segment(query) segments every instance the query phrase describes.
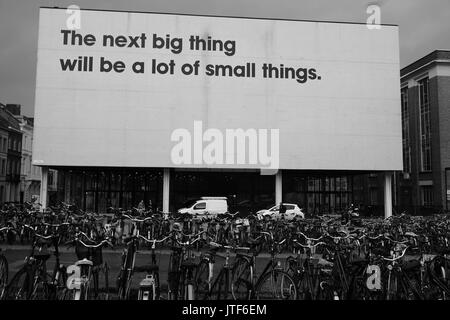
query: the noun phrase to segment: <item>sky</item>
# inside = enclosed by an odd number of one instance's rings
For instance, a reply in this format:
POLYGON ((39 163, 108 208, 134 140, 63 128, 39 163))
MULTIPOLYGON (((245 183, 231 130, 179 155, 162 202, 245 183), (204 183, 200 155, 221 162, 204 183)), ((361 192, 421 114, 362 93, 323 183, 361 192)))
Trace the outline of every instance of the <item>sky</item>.
POLYGON ((381 24, 399 24, 400 42, 400 64, 402 68, 436 49, 450 49, 450 0, 382 0, 378 1, 356 0, 163 0, 67 0, 0 0, 0 102, 22 104, 22 114, 33 117, 34 111, 35 82, 38 24, 38 12, 40 6, 57 7, 66 7, 74 3, 81 8, 177 13, 287 19, 354 22, 365 23, 367 18, 366 7, 372 3, 381 6, 381 24))

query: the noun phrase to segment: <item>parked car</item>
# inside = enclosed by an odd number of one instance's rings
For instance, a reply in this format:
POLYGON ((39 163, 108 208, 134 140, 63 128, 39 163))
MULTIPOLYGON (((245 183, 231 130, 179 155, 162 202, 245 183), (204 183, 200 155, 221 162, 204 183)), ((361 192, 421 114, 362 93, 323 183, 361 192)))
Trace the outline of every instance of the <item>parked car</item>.
POLYGON ((189 201, 180 209, 178 211, 179 214, 188 214, 193 216, 200 217, 208 215, 213 215, 222 214, 228 212, 228 206, 226 197, 201 197, 200 199, 196 200, 189 201))
POLYGON ((285 209, 280 211, 280 205, 274 206, 268 209, 261 210, 257 212, 258 219, 270 218, 273 219, 279 219, 283 218, 287 220, 300 219, 305 219, 305 214, 301 210, 296 204, 283 203, 281 204, 285 209))

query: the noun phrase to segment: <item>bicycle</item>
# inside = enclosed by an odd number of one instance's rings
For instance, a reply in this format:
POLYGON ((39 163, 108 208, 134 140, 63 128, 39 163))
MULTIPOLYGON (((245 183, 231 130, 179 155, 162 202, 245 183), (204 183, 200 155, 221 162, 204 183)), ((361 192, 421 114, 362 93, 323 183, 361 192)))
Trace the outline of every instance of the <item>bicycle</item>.
POLYGON ((289 256, 286 261, 286 265, 285 269, 293 278, 297 288, 298 294, 298 299, 303 300, 324 300, 333 299, 333 294, 329 286, 331 271, 330 264, 328 261, 320 262, 324 259, 316 258, 316 250, 322 246, 327 245, 323 240, 322 242, 323 236, 316 238, 309 237, 301 232, 297 233, 306 241, 306 245, 296 239, 293 239, 293 243, 294 249, 298 248, 296 257, 289 256), (304 254, 304 259, 301 255, 302 251, 304 254))
MULTIPOLYGON (((160 298, 160 291, 159 268, 157 264, 155 251, 156 247, 156 243, 162 243, 171 237, 169 236, 159 240, 147 238, 139 234, 139 230, 136 226, 132 236, 125 240, 128 248, 123 251, 121 269, 117 278, 118 293, 119 299, 125 300, 130 299, 131 291, 131 286, 134 273, 141 272, 146 273, 146 276, 140 281, 139 288, 137 295, 137 300, 156 300, 160 298), (138 253, 139 240, 143 240, 148 243, 152 243, 151 250, 151 264, 140 266, 135 265, 137 251, 138 253)), ((139 219, 124 215, 124 218, 128 219, 134 223, 145 222, 152 218, 139 219)))
MULTIPOLYGON (((270 248, 270 259, 263 270, 259 277, 255 277, 256 256, 260 253, 254 249, 251 255, 240 253, 237 254, 232 273, 232 295, 235 300, 265 299, 276 300, 295 300, 297 297, 297 289, 294 281, 290 275, 282 269, 281 262, 276 259, 276 254, 277 248, 285 242, 285 239, 278 242, 274 241, 272 234, 267 232, 260 232, 261 235, 269 236, 270 248)), ((255 247, 261 245, 260 238, 254 239, 250 239, 249 243, 255 247)))
POLYGON ((223 245, 213 242, 208 243, 212 248, 210 251, 202 255, 197 270, 195 278, 196 286, 196 296, 201 298, 203 300, 220 300, 232 298, 231 287, 231 282, 232 264, 229 262, 230 258, 230 251, 247 250, 251 249, 247 247, 242 247, 223 245), (218 250, 225 249, 225 262, 214 281, 214 265, 218 250))
MULTIPOLYGON (((6 258, 0 248, 0 300, 2 300, 4 295, 6 286, 8 282, 8 271, 9 273, 8 266, 8 262, 6 258)), ((0 229, 0 233, 7 232, 8 232, 13 228, 9 227, 3 227, 1 228, 0 229)))
POLYGON ((26 257, 24 265, 13 277, 7 286, 5 292, 5 298, 17 300, 27 299, 32 300, 56 300, 65 286, 66 274, 66 268, 60 263, 59 244, 59 238, 58 229, 66 223, 49 226, 56 227, 56 232, 46 236, 37 233, 35 228, 28 225, 22 226, 33 231, 33 236, 32 247, 29 256, 26 257), (46 262, 50 257, 48 250, 49 245, 53 246, 55 250, 53 254, 56 258, 52 274, 48 274, 46 262), (36 246, 38 249, 36 253, 36 246))
POLYGON ((81 235, 88 239, 89 242, 94 242, 94 240, 89 238, 82 232, 80 232, 71 243, 75 243, 77 256, 79 260, 73 265, 70 266, 66 269, 69 276, 66 282, 68 290, 65 293, 65 298, 72 300, 89 300, 96 299, 109 300, 109 268, 106 262, 102 262, 102 253, 101 248, 106 245, 113 247, 112 243, 109 240, 105 239, 98 243, 92 244, 87 244, 78 237, 81 235), (100 274, 103 273, 104 279, 104 290, 100 290, 100 274))
POLYGON ((195 261, 195 256, 192 250, 194 245, 201 239, 201 235, 207 232, 203 231, 197 234, 185 234, 180 231, 173 230, 172 241, 178 246, 172 246, 172 252, 169 259, 168 286, 168 298, 171 300, 195 300, 195 271, 197 267, 197 263, 195 261), (187 241, 180 241, 177 237, 177 232, 179 236, 187 237, 187 241))

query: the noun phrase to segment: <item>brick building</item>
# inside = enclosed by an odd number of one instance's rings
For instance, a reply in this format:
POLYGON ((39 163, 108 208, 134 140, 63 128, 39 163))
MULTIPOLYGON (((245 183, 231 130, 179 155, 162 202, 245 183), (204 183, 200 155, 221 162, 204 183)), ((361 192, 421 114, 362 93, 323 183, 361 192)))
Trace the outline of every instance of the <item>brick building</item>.
POLYGON ((403 142, 403 150, 404 172, 396 174, 395 199, 399 210, 407 210, 419 214, 431 213, 450 209, 450 56, 450 51, 437 50, 401 69, 402 136, 403 142))

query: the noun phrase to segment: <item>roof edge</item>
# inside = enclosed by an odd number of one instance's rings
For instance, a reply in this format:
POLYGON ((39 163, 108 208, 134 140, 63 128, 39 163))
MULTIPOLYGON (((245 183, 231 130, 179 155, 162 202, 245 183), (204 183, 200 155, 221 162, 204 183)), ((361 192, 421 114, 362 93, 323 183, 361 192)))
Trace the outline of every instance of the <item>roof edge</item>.
MULTIPOLYGON (((187 16, 200 17, 231 18, 240 19, 263 20, 288 21, 299 22, 312 22, 325 23, 348 24, 365 25, 367 24, 364 22, 335 21, 323 20, 294 19, 284 18, 279 18, 257 17, 239 16, 217 15, 198 14, 188 13, 166 12, 141 11, 135 10, 124 10, 102 9, 94 9, 90 8, 86 9, 80 8, 81 11, 91 11, 108 12, 131 13, 156 14, 176 15, 187 16)), ((67 8, 62 7, 58 7, 40 6, 39 9, 53 9, 66 10, 67 8)), ((382 26, 399 27, 399 24, 379 24, 382 26)))

